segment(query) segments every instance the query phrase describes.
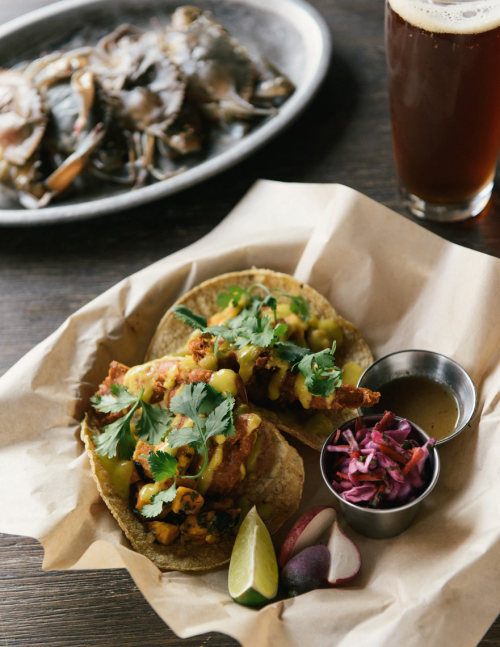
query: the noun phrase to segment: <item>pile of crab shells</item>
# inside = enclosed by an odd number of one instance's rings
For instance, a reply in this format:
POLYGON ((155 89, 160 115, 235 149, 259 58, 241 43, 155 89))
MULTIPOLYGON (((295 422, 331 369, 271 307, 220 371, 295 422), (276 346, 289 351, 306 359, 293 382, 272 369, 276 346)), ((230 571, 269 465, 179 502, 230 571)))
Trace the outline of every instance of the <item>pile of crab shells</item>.
POLYGON ((186 169, 185 160, 203 154, 210 136, 234 138, 243 136, 256 118, 273 114, 294 89, 289 79, 263 59, 252 57, 211 14, 194 7, 178 7, 168 25, 145 31, 130 25, 122 25, 101 39, 96 45, 55 52, 8 70, 0 70, 0 181, 2 188, 26 208, 43 208, 56 196, 84 187, 89 178, 138 188, 152 181, 166 179, 186 169))

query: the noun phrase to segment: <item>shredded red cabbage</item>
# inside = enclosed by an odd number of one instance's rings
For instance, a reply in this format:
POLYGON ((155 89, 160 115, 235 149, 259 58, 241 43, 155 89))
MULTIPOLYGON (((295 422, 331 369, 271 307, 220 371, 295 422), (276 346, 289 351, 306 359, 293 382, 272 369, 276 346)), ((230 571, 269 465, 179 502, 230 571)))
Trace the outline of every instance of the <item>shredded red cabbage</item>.
POLYGON ((363 421, 361 417, 356 420, 354 429, 347 429, 335 436, 334 444, 327 446, 327 451, 338 454, 333 463, 333 476, 332 485, 342 498, 349 502, 369 507, 388 508, 409 503, 418 496, 424 487, 424 467, 429 454, 429 448, 435 445, 435 439, 431 439, 421 446, 410 436, 411 426, 407 420, 396 421, 395 416, 392 412, 386 411, 383 416, 372 428, 363 426, 363 421))

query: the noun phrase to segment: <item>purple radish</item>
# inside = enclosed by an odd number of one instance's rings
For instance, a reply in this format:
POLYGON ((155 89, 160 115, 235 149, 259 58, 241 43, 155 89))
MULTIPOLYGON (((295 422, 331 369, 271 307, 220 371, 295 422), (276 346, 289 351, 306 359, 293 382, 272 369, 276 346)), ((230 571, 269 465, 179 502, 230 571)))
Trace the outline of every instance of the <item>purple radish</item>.
POLYGON ((322 535, 329 530, 336 517, 335 511, 332 507, 326 506, 317 506, 308 510, 299 517, 289 532, 282 545, 279 555, 278 562, 280 567, 284 567, 287 561, 306 547, 315 544, 321 543, 322 535))
POLYGON ((316 589, 325 584, 329 569, 330 559, 330 553, 328 549, 325 545, 315 545, 306 547, 289 560, 281 572, 281 580, 290 595, 298 595, 316 589))

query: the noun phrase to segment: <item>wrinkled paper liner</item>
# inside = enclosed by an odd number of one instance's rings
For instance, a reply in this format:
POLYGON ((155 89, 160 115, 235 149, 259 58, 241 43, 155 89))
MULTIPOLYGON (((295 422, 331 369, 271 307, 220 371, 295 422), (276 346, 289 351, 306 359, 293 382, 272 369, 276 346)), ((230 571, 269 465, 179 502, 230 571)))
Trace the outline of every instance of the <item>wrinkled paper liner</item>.
MULTIPOLYGON (((393 639, 407 647, 475 645, 494 620, 500 608, 500 481, 497 474, 500 461, 500 260, 450 243, 342 185, 286 184, 260 180, 221 224, 201 240, 120 282, 67 319, 58 330, 22 358, 0 381, 0 531, 37 537, 45 549, 44 569, 126 568, 153 609, 182 638, 214 630, 229 634, 246 646, 255 645, 279 647, 338 645, 342 647, 385 646, 393 639), (131 365, 141 362, 156 325, 166 308, 190 287, 216 274, 256 266, 292 273, 322 292, 340 313, 360 329, 377 357, 399 349, 420 348, 445 353, 467 369, 478 389, 478 409, 469 429, 439 449, 443 469, 436 489, 424 503, 411 527, 398 537, 385 540, 368 539, 347 529, 360 548, 363 568, 350 586, 320 590, 270 604, 258 611, 234 604, 227 594, 227 568, 199 575, 161 572, 144 557, 130 550, 122 533, 98 495, 79 436, 79 422, 111 359, 131 365)), ((332 501, 319 473, 319 453, 301 446, 307 470, 301 510, 332 501)))

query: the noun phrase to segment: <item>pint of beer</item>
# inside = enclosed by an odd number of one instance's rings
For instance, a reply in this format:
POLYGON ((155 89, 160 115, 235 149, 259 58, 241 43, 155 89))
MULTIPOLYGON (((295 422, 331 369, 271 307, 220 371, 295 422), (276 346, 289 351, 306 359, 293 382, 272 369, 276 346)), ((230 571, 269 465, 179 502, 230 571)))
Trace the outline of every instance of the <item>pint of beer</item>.
POLYGON ((500 0, 386 0, 386 46, 395 162, 404 201, 412 213, 420 217, 443 221, 457 221, 476 215, 486 206, 491 194, 500 145, 500 0))

